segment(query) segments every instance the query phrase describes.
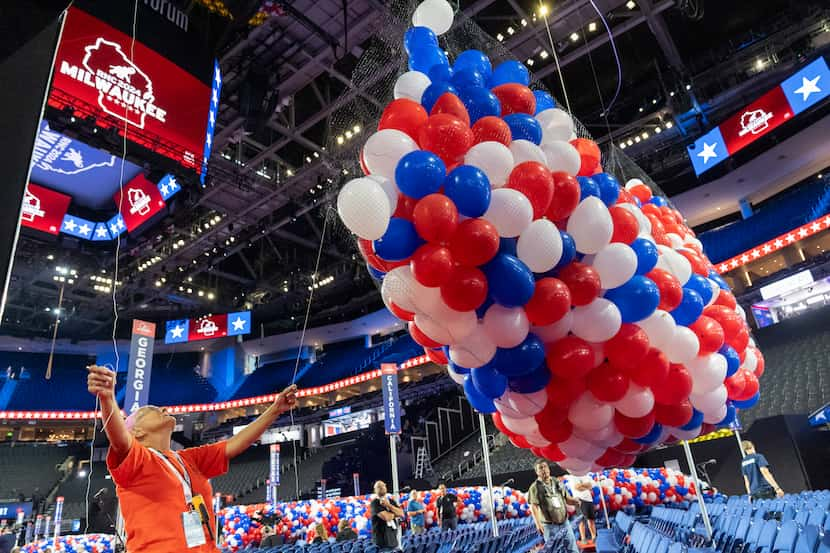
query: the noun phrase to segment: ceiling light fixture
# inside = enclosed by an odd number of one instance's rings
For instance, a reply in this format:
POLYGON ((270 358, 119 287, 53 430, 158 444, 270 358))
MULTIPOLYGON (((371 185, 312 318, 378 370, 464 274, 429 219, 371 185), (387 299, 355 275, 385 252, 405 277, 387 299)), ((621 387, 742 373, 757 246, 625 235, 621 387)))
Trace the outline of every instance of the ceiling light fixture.
POLYGON ((570 40, 573 42, 577 42, 579 38, 579 37, 578 33, 574 32, 570 35, 570 40))
POLYGON ((634 9, 636 7, 636 3, 632 0, 630 0, 626 3, 626 7, 630 10, 634 9))
POLYGON ((539 6, 538 14, 543 17, 549 14, 549 9, 547 5, 543 4, 539 6))
POLYGON ((590 22, 588 26, 588 31, 590 32, 594 32, 597 30, 597 26, 596 22, 590 22))
POLYGON ((513 26, 509 26, 506 30, 508 34, 512 36, 515 32, 515 30, 511 27, 513 26))
POLYGON ((497 40, 500 42, 502 42, 504 39, 504 35, 503 35, 500 33, 499 32, 496 36, 497 40))
POLYGON ((548 52, 544 49, 540 51, 539 55, 542 60, 547 59, 549 56, 548 52))

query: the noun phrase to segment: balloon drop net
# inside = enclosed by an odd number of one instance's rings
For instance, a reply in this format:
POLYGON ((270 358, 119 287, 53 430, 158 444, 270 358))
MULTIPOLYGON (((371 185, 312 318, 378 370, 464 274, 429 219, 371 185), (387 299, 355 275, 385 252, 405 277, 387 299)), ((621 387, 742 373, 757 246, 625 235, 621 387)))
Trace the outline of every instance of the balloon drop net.
MULTIPOLYGON (((336 224, 332 241, 351 236, 387 308, 401 320, 432 361, 444 365, 477 411, 488 414, 511 442, 576 474, 631 465, 639 453, 657 445, 690 439, 736 423, 738 411, 755 405, 765 361, 751 337, 744 313, 681 215, 643 171, 608 140, 602 150, 579 121, 500 44, 443 0, 428 0, 421 3, 392 3, 379 32, 362 54, 351 77, 356 89, 344 92, 330 121, 329 149, 342 181, 331 184, 337 208, 324 211, 336 224)), ((570 94, 591 93, 580 83, 571 83, 570 94)))

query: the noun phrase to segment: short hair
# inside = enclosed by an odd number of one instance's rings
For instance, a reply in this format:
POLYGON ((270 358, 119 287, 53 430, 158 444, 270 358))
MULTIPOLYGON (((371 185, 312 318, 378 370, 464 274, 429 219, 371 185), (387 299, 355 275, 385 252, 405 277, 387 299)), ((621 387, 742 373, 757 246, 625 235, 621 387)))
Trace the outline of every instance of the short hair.
POLYGON ((750 448, 755 449, 754 443, 748 440, 744 440, 741 442, 742 448, 745 451, 750 448))
POLYGON ((548 467, 549 469, 549 465, 547 461, 543 459, 537 459, 534 464, 534 469, 538 468, 538 467, 543 465, 548 467))
POLYGON ((346 527, 350 527, 351 523, 351 521, 347 519, 340 519, 339 523, 338 524, 338 529, 341 530, 345 529, 346 527))

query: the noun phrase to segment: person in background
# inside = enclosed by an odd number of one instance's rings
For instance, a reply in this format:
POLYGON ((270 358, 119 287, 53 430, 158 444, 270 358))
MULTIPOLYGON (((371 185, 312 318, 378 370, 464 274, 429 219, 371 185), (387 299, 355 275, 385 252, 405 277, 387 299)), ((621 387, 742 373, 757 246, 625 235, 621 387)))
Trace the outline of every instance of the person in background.
POLYGON ((8 527, 0 528, 0 553, 10 553, 15 546, 15 536, 8 527))
POLYGON ((402 519, 404 515, 403 511, 388 494, 385 482, 378 480, 374 486, 375 497, 370 504, 373 543, 382 551, 390 551, 397 550, 399 546, 397 533, 398 523, 397 519, 402 519))
POLYGON ((337 542, 340 542, 356 540, 358 537, 354 530, 353 530, 351 526, 351 522, 347 519, 341 519, 338 524, 338 529, 336 539, 337 542))
POLYGON ((565 543, 556 551, 566 551, 570 553, 579 553, 576 543, 574 532, 568 520, 567 509, 568 504, 578 507, 580 503, 569 496, 559 480, 551 476, 550 468, 546 460, 538 459, 534 466, 537 478, 528 491, 527 501, 531 506, 532 515, 537 529, 543 536, 546 545, 552 543, 560 533, 564 535, 565 543))
POLYGON ((284 544, 284 539, 282 535, 276 533, 272 527, 265 525, 262 533, 263 537, 260 544, 260 548, 266 548, 280 546, 284 544))
POLYGON ((438 518, 438 522, 442 530, 453 530, 457 529, 458 519, 456 508, 456 503, 459 501, 456 495, 448 492, 445 484, 441 483, 438 490, 439 497, 437 501, 438 518))
POLYGON ((409 501, 407 507, 407 512, 410 519, 411 530, 414 535, 422 534, 425 530, 425 506, 420 499, 421 495, 419 491, 413 490, 410 494, 409 501))
POLYGON ((747 492, 753 500, 760 499, 769 499, 775 497, 783 497, 784 493, 776 481, 769 469, 769 465, 764 455, 757 453, 755 449, 754 445, 751 441, 743 440, 742 445, 745 456, 742 462, 741 468, 747 492))
POLYGON ((327 543, 329 538, 328 533, 325 527, 322 523, 317 523, 314 527, 315 536, 311 543, 314 544, 318 544, 327 543))
POLYGON ((590 536, 590 542, 596 541, 596 527, 595 523, 596 513, 593 497, 592 490, 594 483, 593 479, 588 476, 577 476, 569 478, 572 496, 580 501, 579 507, 583 518, 579 523, 579 529, 582 543, 589 542, 586 531, 586 520, 590 536))

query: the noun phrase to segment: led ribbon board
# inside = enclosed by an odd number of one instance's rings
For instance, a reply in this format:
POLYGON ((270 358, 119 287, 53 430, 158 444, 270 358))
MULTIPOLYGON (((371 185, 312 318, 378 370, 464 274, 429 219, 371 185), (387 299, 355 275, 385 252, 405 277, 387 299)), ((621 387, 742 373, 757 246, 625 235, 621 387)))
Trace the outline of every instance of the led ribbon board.
POLYGON ((249 334, 251 330, 251 315, 250 311, 204 316, 199 318, 167 321, 165 325, 165 344, 173 344, 249 334))
POLYGON ((696 174, 700 175, 724 161, 734 154, 789 120, 830 96, 830 71, 824 58, 820 57, 783 81, 777 86, 696 140, 694 144, 687 147, 689 156, 696 174))

